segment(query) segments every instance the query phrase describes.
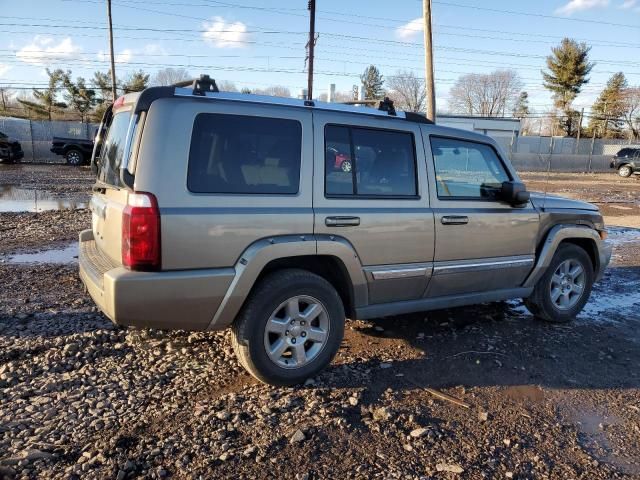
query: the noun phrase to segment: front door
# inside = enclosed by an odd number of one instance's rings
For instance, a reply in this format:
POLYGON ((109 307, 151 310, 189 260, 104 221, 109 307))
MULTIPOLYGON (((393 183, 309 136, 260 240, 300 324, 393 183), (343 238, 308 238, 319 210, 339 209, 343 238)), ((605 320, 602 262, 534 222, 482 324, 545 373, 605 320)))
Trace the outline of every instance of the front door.
POLYGON ((314 234, 344 238, 353 247, 364 269, 368 284, 369 304, 422 298, 431 274, 434 249, 434 231, 433 214, 429 205, 424 148, 418 123, 403 122, 393 119, 333 112, 314 111, 314 234))
POLYGON ((429 174, 437 187, 431 191, 431 204, 434 210, 435 222, 435 252, 433 277, 427 293, 429 297, 500 290, 519 287, 533 267, 539 219, 538 213, 530 202, 519 209, 499 199, 499 190, 503 181, 514 180, 516 175, 501 158, 499 153, 491 144, 471 139, 465 140, 458 138, 430 135, 425 148, 431 148, 432 157, 427 163, 429 174))

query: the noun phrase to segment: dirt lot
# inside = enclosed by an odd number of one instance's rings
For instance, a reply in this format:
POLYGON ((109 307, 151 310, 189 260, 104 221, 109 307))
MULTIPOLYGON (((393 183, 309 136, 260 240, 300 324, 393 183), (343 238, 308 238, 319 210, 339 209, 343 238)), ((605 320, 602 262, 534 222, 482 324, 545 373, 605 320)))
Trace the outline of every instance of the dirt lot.
MULTIPOLYGON (((640 233, 632 228, 640 226, 640 181, 607 175, 555 175, 549 183, 548 192, 599 202, 606 216, 615 246, 614 262, 579 319, 573 325, 553 326, 536 322, 517 301, 363 322, 349 320, 343 345, 332 366, 305 386, 288 389, 259 385, 237 365, 225 333, 166 332, 113 327, 95 308, 81 286, 74 264, 13 264, 11 255, 64 246, 91 222, 87 212, 0 213, 0 478, 321 478, 506 478, 601 479, 640 478, 640 233), (452 396, 456 403, 440 398, 441 394, 452 396)), ((43 188, 43 196, 86 203, 91 182, 88 170, 60 167, 0 167, 0 208, 9 201, 8 185, 24 189, 43 188)), ((544 190, 545 175, 522 175, 531 189, 544 190)))

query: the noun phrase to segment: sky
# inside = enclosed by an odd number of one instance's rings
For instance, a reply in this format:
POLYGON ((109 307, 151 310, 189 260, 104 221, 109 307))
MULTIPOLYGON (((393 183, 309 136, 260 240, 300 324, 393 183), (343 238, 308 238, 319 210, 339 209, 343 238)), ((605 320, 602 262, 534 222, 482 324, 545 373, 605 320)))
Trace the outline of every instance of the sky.
MULTIPOLYGON (((552 106, 551 94, 542 87, 541 71, 550 49, 566 36, 583 41, 592 46, 590 57, 595 63, 589 82, 573 105, 588 109, 613 73, 623 70, 631 85, 640 85, 640 0, 543 0, 515 2, 511 0, 433 0, 435 74, 438 110, 446 110, 449 89, 460 75, 509 68, 518 72, 530 97, 531 109, 542 114, 552 106)), ((151 74, 164 67, 186 68, 194 77, 202 73, 252 89, 275 85, 287 86, 294 95, 306 86, 305 47, 308 37, 307 0, 112 0, 117 76, 122 77, 139 68, 151 74)), ((424 77, 424 52, 421 20, 422 0, 350 0, 317 0, 314 94, 326 93, 332 82, 340 92, 350 90, 368 64, 375 64, 386 77, 402 70, 424 77)), ((106 0, 0 0, 3 14, 0 18, 0 85, 23 91, 46 84, 45 67, 69 69, 76 76, 91 79, 95 70, 109 70, 106 0)))

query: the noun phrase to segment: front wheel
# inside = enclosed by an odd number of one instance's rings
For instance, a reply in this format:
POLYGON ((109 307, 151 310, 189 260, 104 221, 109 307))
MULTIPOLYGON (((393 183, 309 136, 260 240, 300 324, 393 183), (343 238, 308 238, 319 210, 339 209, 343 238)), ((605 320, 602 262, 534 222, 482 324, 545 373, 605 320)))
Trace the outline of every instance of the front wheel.
POLYGON ((622 177, 626 178, 631 176, 632 172, 632 168, 628 165, 624 165, 620 167, 619 166, 618 173, 620 177, 622 177))
POLYGON ((240 363, 249 373, 262 382, 280 386, 295 385, 315 375, 329 364, 335 355, 343 338, 345 315, 341 298, 331 284, 321 277, 305 270, 289 269, 275 272, 264 277, 250 295, 233 325, 232 334, 232 344, 240 363))
POLYGON ((81 166, 84 162, 84 154, 80 150, 74 149, 70 149, 65 155, 66 163, 73 166, 81 166))
POLYGON ((560 244, 547 270, 537 283, 531 296, 524 301, 525 306, 536 318, 555 323, 565 323, 574 319, 581 311, 589 298, 594 280, 594 272, 591 259, 584 249, 572 244, 560 244))

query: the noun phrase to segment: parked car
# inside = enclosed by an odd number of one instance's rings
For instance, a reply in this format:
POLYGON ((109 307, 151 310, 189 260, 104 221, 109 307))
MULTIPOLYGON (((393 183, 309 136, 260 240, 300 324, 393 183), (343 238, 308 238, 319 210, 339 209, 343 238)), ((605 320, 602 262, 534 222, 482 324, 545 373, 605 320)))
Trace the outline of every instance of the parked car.
POLYGON ((622 177, 629 177, 633 174, 640 174, 640 148, 632 148, 628 147, 620 150, 611 160, 610 167, 617 170, 619 175, 622 177))
POLYGON ((522 297, 535 317, 552 322, 570 322, 588 301, 593 283, 601 278, 612 254, 598 207, 581 201, 528 193, 503 151, 492 138, 471 132, 438 126, 416 114, 328 103, 222 92, 206 77, 189 88, 155 87, 120 97, 106 115, 100 130, 104 143, 96 148, 96 180, 90 205, 93 228, 80 233, 79 274, 98 307, 116 324, 165 329, 208 330, 232 329, 233 347, 241 364, 260 381, 291 386, 316 374, 330 363, 342 341, 345 317, 366 319, 522 297), (352 170, 336 169, 335 152, 351 152, 352 170))
POLYGON ((7 135, 1 132, 0 133, 0 162, 11 163, 17 162, 24 157, 24 153, 22 149, 21 144, 16 140, 11 138, 7 135))
POLYGON ((53 136, 52 143, 51 152, 64 156, 67 164, 75 166, 87 164, 91 157, 94 145, 94 141, 90 140, 75 138, 57 137, 53 136))

